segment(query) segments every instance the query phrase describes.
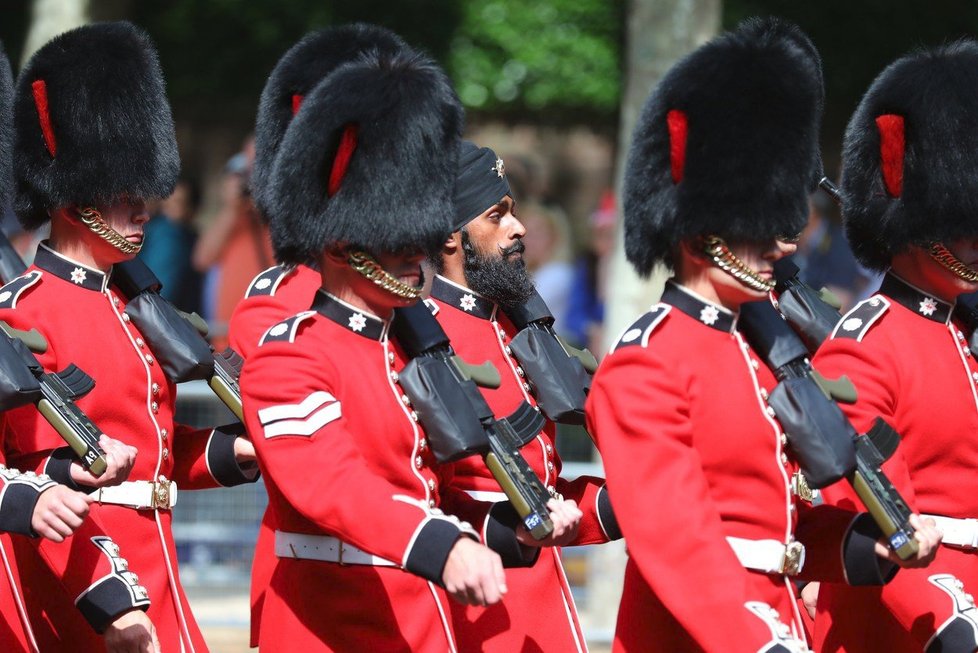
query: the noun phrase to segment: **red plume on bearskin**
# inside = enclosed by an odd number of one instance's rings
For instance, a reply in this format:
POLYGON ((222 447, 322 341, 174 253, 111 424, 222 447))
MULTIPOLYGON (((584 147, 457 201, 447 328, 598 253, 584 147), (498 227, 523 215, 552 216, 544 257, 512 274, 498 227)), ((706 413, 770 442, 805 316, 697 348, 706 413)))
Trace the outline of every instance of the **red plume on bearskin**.
POLYGON ((14 103, 15 144, 16 210, 24 228, 35 229, 47 221, 49 210, 70 205, 86 206, 112 203, 126 197, 147 199, 165 197, 171 193, 179 173, 179 159, 172 118, 155 47, 146 33, 126 22, 88 24, 55 37, 33 55, 18 78, 14 103))
POLYGON ((428 58, 410 51, 387 53, 373 51, 337 68, 303 99, 300 109, 286 131, 269 178, 267 201, 275 253, 282 263, 316 262, 327 247, 343 242, 373 252, 415 251, 436 252, 450 232, 454 213, 453 194, 463 116, 461 105, 445 73, 428 58))
POLYGON ((648 275, 657 262, 671 263, 671 253, 679 242, 689 237, 712 234, 735 240, 798 234, 805 225, 808 213, 808 198, 822 171, 818 140, 824 94, 820 58, 812 42, 796 26, 776 18, 754 18, 702 46, 675 64, 648 97, 637 125, 628 158, 623 195, 626 255, 640 274, 648 275))
POLYGON ((251 179, 252 193, 256 205, 262 215, 267 215, 266 189, 272 166, 285 132, 304 99, 321 80, 342 64, 353 61, 365 53, 374 52, 392 54, 409 48, 399 36, 384 28, 367 24, 352 24, 312 32, 304 37, 284 54, 270 74, 262 93, 255 127, 255 161, 251 179))
POLYGON ((881 270, 887 268, 893 256, 913 244, 922 245, 978 235, 978 195, 975 191, 975 181, 978 177, 978 42, 964 40, 934 48, 913 52, 893 62, 871 84, 849 122, 844 139, 842 183, 844 223, 855 254, 865 266, 881 270))

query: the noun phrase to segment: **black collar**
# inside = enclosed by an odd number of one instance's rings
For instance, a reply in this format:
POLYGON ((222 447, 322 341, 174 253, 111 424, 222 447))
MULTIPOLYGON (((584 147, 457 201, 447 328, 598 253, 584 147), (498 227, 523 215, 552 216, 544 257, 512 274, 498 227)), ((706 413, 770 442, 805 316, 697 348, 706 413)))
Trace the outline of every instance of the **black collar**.
POLYGON ((722 332, 733 333, 736 315, 723 307, 696 295, 689 290, 670 279, 666 285, 660 301, 672 306, 705 325, 722 332))
POLYGON ((947 324, 953 311, 954 306, 934 297, 911 285, 890 272, 884 276, 879 292, 894 300, 913 313, 920 315, 930 320, 940 323, 947 324))
POLYGON ((359 335, 374 340, 381 340, 386 332, 389 323, 367 312, 356 308, 339 299, 323 290, 318 290, 316 294, 311 308, 330 320, 359 335))
POLYGON ((43 270, 85 289, 101 292, 105 289, 108 277, 109 276, 98 270, 84 265, 64 256, 48 246, 46 241, 39 243, 34 260, 34 265, 43 270))
POLYGON ((496 304, 468 288, 463 287, 439 275, 433 281, 430 295, 440 301, 466 313, 482 319, 492 319, 495 314, 496 304))

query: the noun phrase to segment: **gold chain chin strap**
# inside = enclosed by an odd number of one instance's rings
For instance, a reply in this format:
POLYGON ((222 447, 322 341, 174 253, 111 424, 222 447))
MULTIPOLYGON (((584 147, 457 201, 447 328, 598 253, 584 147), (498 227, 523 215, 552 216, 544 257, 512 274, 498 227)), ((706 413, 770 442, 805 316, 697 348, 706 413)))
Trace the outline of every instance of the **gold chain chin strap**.
POLYGON ((973 283, 978 282, 978 272, 960 260, 953 254, 941 243, 932 243, 929 249, 929 253, 931 257, 952 273, 964 280, 973 283))
POLYGON ((96 208, 91 207, 77 209, 78 215, 82 222, 94 233, 102 238, 123 253, 128 255, 137 253, 141 250, 142 242, 135 244, 131 243, 124 237, 109 226, 96 208))
POLYGON ((751 289, 761 292, 770 292, 776 284, 773 280, 767 280, 761 277, 751 268, 731 252, 724 240, 720 236, 705 236, 704 245, 704 250, 717 266, 751 289))
POLYGON ((362 251, 350 251, 348 255, 348 261, 352 268, 369 280, 395 296, 407 299, 417 299, 421 297, 422 288, 408 285, 401 282, 386 271, 368 254, 362 251))

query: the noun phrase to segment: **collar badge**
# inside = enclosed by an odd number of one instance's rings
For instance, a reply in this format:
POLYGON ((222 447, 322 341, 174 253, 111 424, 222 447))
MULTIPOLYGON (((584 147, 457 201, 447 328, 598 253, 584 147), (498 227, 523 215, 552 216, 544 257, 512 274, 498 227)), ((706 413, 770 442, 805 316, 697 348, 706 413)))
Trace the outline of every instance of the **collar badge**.
POLYGON ((492 171, 496 173, 499 178, 503 178, 505 175, 505 168, 504 163, 502 159, 497 157, 495 164, 491 169, 492 171))

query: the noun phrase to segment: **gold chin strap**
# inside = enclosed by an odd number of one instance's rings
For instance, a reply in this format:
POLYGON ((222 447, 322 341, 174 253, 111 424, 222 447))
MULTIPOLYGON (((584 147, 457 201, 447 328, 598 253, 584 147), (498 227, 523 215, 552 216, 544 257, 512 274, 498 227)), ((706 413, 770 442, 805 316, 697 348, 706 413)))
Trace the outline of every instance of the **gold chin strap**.
POLYGON ((128 255, 132 255, 137 253, 141 250, 142 242, 138 244, 133 244, 107 224, 98 210, 93 207, 77 208, 77 213, 81 221, 94 233, 102 238, 121 252, 128 255))
POLYGON ((401 282, 390 274, 366 252, 355 250, 348 253, 348 262, 353 269, 378 286, 396 296, 406 299, 420 299, 423 288, 408 285, 401 282))
POLYGON ((745 263, 732 253, 723 239, 713 235, 704 237, 704 251, 717 266, 735 278, 749 288, 761 292, 770 292, 776 284, 773 280, 767 280, 761 277, 745 263))
POLYGON ((960 260, 953 254, 941 243, 933 243, 928 250, 931 257, 948 270, 960 278, 971 283, 978 282, 978 272, 960 260))

